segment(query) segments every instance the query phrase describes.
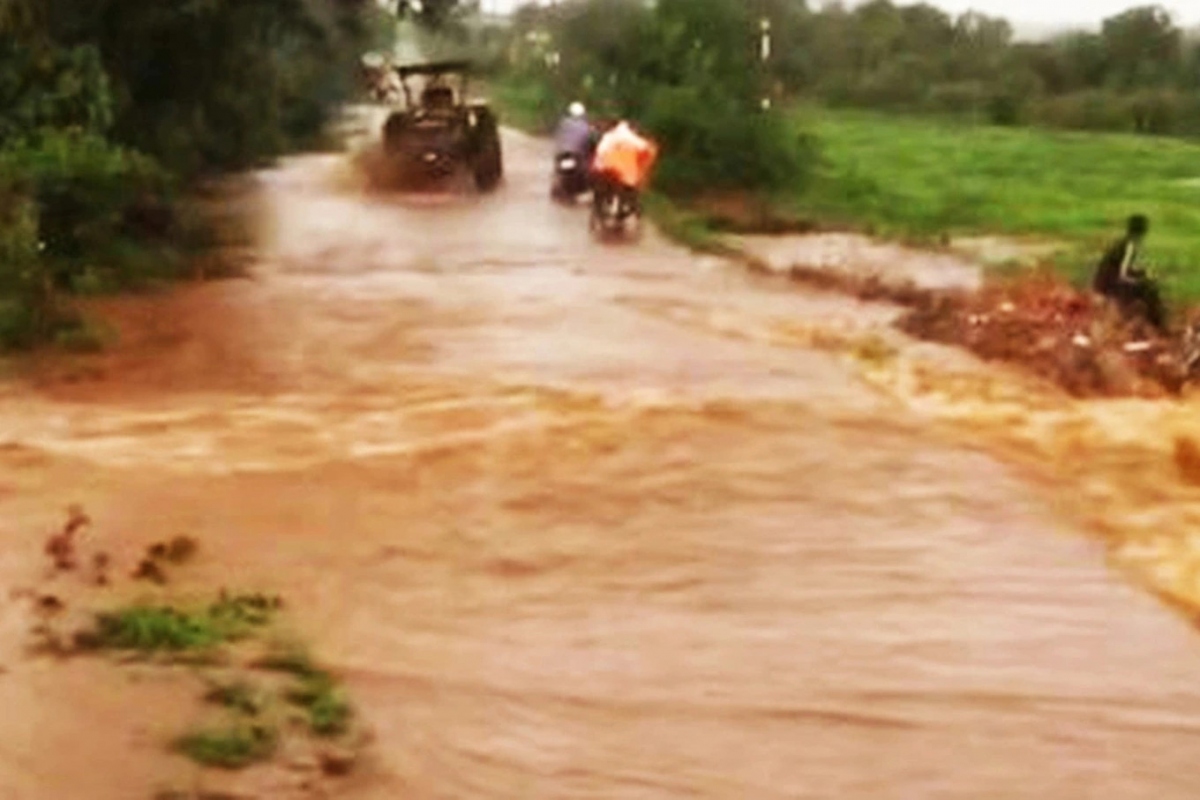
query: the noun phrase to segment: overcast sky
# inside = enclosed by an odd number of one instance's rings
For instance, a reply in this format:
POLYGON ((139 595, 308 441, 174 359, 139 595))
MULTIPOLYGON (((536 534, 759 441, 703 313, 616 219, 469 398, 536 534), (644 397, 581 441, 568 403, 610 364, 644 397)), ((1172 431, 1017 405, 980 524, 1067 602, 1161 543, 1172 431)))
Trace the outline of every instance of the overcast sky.
MULTIPOLYGON (((990 15, 1001 16, 1018 25, 1053 26, 1081 26, 1096 28, 1104 18, 1153 0, 931 0, 932 4, 954 14, 973 9, 990 15)), ((1200 25, 1200 0, 1166 0, 1161 4, 1171 12, 1177 23, 1187 26, 1200 25)), ((485 8, 506 11, 521 5, 522 0, 481 0, 485 8)), ((906 5, 910 3, 902 1, 897 4, 906 5)))

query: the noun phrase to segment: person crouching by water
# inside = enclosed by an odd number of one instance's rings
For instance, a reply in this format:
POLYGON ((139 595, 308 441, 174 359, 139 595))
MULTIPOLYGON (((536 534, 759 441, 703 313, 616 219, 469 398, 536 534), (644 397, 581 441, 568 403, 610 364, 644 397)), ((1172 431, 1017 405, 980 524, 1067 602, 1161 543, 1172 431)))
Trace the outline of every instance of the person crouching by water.
POLYGON ((1143 269, 1137 266, 1137 259, 1143 242, 1149 230, 1149 220, 1145 215, 1135 214, 1128 219, 1125 236, 1110 246, 1098 263, 1092 285, 1096 292, 1115 302, 1124 313, 1139 315, 1162 334, 1167 335, 1166 314, 1157 282, 1150 278, 1143 269))

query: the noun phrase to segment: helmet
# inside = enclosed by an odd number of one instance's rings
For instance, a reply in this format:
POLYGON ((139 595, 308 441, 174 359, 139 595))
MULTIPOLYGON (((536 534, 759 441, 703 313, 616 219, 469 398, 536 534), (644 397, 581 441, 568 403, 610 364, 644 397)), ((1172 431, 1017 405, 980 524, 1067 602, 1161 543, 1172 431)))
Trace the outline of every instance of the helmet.
POLYGON ((572 102, 568 109, 570 116, 579 118, 585 116, 586 110, 583 104, 579 102, 572 102))

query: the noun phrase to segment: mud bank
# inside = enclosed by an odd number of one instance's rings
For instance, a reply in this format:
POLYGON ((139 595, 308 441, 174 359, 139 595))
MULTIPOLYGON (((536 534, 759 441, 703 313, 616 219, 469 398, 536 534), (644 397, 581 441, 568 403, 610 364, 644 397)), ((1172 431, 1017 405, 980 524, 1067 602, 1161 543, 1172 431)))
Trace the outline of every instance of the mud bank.
POLYGON ((805 286, 846 294, 864 301, 890 303, 904 308, 895 323, 898 329, 918 339, 961 347, 986 361, 1008 363, 1050 382, 1076 397, 1147 397, 1180 396, 1189 381, 1188 354, 1184 341, 1163 339, 1142 325, 1128 323, 1089 293, 1074 288, 1048 271, 1032 271, 1016 276, 986 278, 980 266, 948 253, 930 253, 847 234, 823 234, 809 237, 740 237, 729 240, 738 254, 758 270, 787 277, 805 286))

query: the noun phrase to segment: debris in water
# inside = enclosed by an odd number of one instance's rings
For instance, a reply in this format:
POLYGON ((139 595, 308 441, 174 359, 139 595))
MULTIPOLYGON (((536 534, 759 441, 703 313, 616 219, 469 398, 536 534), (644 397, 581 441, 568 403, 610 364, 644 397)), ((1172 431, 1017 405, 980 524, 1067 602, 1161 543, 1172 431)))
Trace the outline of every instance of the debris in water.
POLYGON ((37 611, 44 616, 53 616, 62 612, 66 607, 64 602, 56 596, 51 594, 46 594, 37 598, 36 605, 37 611))
POLYGON ((109 584, 109 580, 108 571, 111 564, 110 556, 104 552, 97 552, 93 558, 93 567, 95 583, 100 586, 105 586, 109 584))
POLYGON ((188 562, 194 557, 199 547, 198 543, 194 538, 180 535, 163 542, 156 542, 148 547, 146 553, 133 574, 135 579, 152 581, 163 585, 168 581, 163 562, 178 565, 188 562))
POLYGON ((45 552, 52 558, 55 570, 64 571, 73 570, 77 564, 76 549, 76 536, 82 529, 90 523, 90 519, 79 505, 72 505, 68 510, 68 518, 62 530, 47 541, 45 552))
POLYGON ((358 758, 358 754, 354 750, 347 747, 330 746, 320 750, 319 757, 321 769, 326 775, 341 777, 349 774, 354 768, 358 758))
POLYGON ((165 572, 162 568, 157 560, 152 558, 144 558, 132 574, 133 580, 147 580, 162 585, 168 581, 165 572))
POLYGON ((192 559, 198 550, 198 543, 194 538, 187 536, 176 536, 165 545, 164 558, 174 564, 182 564, 192 559))

